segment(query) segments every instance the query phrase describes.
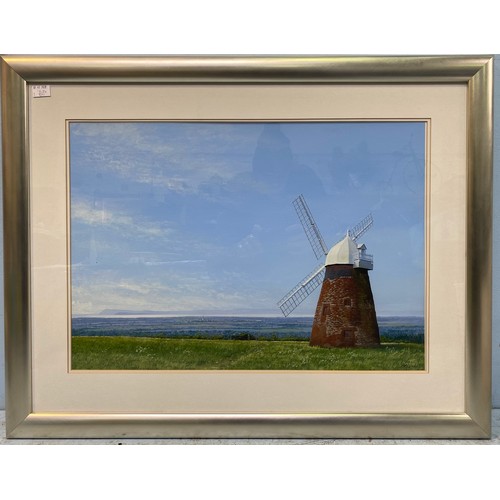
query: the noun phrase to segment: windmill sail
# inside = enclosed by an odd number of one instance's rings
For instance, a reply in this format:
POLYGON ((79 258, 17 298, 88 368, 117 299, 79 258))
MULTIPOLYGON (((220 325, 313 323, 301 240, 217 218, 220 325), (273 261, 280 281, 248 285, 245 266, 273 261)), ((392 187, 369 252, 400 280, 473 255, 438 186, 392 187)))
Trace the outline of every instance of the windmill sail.
POLYGON ((325 270, 324 263, 307 276, 296 286, 277 303, 285 317, 289 315, 299 304, 323 282, 325 270))
POLYGON ((293 205, 296 211, 303 228, 317 259, 324 257, 328 253, 328 249, 315 222, 303 196, 301 195, 293 201, 293 205))
POLYGON ((348 231, 350 237, 354 242, 367 231, 373 224, 373 218, 371 213, 367 216, 355 226, 348 231))

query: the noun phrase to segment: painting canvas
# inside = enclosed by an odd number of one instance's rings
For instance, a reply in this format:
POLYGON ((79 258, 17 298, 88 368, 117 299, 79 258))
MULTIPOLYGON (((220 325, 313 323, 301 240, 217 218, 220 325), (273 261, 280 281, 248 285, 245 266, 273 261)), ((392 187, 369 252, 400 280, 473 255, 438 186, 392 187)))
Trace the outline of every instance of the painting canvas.
POLYGON ((71 369, 82 370, 425 370, 425 187, 427 123, 421 121, 246 122, 74 121, 68 125, 71 232, 71 369))

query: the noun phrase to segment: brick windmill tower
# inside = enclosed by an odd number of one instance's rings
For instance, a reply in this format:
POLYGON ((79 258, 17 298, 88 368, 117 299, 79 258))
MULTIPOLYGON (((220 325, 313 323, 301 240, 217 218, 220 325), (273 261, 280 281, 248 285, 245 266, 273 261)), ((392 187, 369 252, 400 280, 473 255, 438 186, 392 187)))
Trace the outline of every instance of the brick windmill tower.
POLYGON ((366 254, 365 244, 357 244, 357 240, 373 225, 373 219, 371 214, 347 232, 346 236, 329 250, 326 245, 317 227, 303 196, 302 195, 292 202, 317 259, 326 257, 325 263, 318 267, 279 301, 278 305, 285 316, 289 315, 304 299, 322 283, 313 323, 310 344, 326 347, 364 347, 380 345, 379 331, 368 271, 373 269, 373 256, 366 254))

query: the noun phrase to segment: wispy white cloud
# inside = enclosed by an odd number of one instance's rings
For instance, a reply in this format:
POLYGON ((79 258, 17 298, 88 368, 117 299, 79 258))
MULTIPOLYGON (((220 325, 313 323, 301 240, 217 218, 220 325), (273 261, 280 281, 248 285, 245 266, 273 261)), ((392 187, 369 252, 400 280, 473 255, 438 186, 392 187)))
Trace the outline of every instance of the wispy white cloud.
POLYGON ((256 255, 262 253, 263 249, 262 243, 259 238, 259 235, 262 231, 262 227, 258 224, 254 224, 252 231, 243 238, 237 243, 237 247, 239 252, 245 255, 256 255))
MULTIPOLYGON (((235 289, 231 287, 225 287, 220 283, 216 283, 207 275, 187 275, 171 273, 168 279, 160 279, 118 278, 112 271, 104 271, 91 276, 77 277, 72 287, 72 313, 77 315, 84 314, 97 314, 106 309, 113 309, 141 311, 149 310, 166 311, 172 311, 221 310, 244 308, 248 307, 248 293, 243 289, 235 289)), ((270 302, 261 300, 262 304, 268 306, 270 302)))
POLYGON ((147 124, 133 123, 88 122, 72 124, 71 133, 74 145, 72 157, 73 162, 87 162, 104 172, 111 172, 125 179, 130 179, 136 182, 158 186, 176 192, 195 192, 200 184, 216 175, 228 179, 247 169, 252 160, 259 132, 258 125, 252 135, 233 124, 191 124, 185 127, 178 124, 174 131, 170 124, 151 123, 147 124))
POLYGON ((92 203, 83 199, 72 199, 71 212, 72 221, 77 221, 92 226, 105 226, 123 232, 123 231, 130 232, 137 236, 160 237, 168 234, 169 229, 157 223, 150 220, 144 221, 127 214, 114 212, 111 208, 102 206, 100 207, 94 207, 92 203))

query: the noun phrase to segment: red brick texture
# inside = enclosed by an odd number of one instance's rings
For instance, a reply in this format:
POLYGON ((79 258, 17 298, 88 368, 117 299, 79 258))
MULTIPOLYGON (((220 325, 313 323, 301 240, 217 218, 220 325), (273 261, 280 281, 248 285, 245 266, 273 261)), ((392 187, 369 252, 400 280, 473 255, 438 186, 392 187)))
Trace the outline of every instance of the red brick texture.
POLYGON ((320 294, 313 323, 310 345, 327 347, 357 347, 380 346, 379 331, 373 297, 367 269, 354 268, 350 265, 336 265, 327 266, 325 277, 320 294))

